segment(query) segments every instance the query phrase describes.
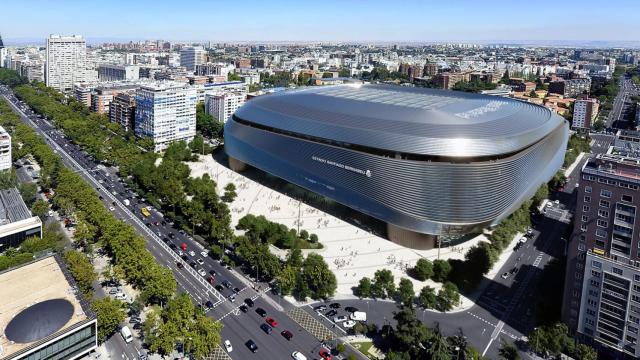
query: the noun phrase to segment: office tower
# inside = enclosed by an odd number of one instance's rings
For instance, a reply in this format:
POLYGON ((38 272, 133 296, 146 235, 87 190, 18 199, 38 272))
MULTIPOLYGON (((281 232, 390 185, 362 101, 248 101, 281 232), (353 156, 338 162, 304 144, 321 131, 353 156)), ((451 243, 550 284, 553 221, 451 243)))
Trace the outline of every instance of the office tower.
POLYGON ((46 67, 45 82, 47 86, 66 92, 73 90, 73 84, 85 81, 86 63, 86 41, 80 36, 76 35, 70 36, 51 35, 47 40, 46 49, 46 67))
POLYGON ((201 47, 189 47, 183 48, 180 52, 180 65, 184 67, 189 71, 193 72, 196 68, 196 65, 202 64, 206 62, 206 54, 205 50, 201 47))
POLYGON ((579 129, 586 130, 590 129, 593 122, 597 116, 599 107, 599 103, 597 99, 577 99, 574 104, 573 114, 572 129, 579 129))
POLYGON ((152 138, 155 151, 163 151, 171 142, 183 140, 191 142, 196 132, 196 115, 197 93, 195 88, 180 83, 166 82, 142 86, 137 92, 135 98, 136 102, 135 121, 135 136, 152 138))
POLYGON ((573 233, 569 241, 562 313, 563 319, 581 340, 637 357, 640 356, 640 345, 638 341, 640 329, 640 235, 635 223, 640 205, 640 165, 637 160, 619 156, 600 154, 586 162, 581 171, 573 233))
POLYGON ((0 67, 5 67, 5 60, 7 56, 7 50, 4 46, 1 34, 0 37, 0 67))
POLYGON ((10 170, 12 165, 11 141, 11 137, 4 128, 0 125, 0 171, 10 170))
POLYGON ((221 122, 225 122, 235 111, 245 103, 246 97, 246 93, 242 92, 227 92, 219 94, 207 94, 205 97, 205 111, 221 122))

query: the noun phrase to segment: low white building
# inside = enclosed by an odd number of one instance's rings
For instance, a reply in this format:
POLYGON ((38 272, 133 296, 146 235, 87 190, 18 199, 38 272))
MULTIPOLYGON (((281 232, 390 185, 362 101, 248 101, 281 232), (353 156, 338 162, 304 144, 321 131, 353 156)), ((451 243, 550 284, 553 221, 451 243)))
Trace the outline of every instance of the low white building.
POLYGON ((196 114, 197 94, 195 88, 181 83, 171 82, 164 82, 141 86, 135 95, 136 107, 134 131, 136 136, 146 138, 153 138, 154 151, 162 151, 172 142, 181 140, 191 141, 196 133, 196 114))
POLYGON ((225 122, 235 111, 245 103, 246 99, 246 92, 223 92, 225 93, 213 94, 207 94, 205 97, 205 109, 206 113, 211 115, 221 122, 225 122))
POLYGON ((98 71, 98 76, 99 80, 104 82, 109 81, 130 81, 139 79, 139 66, 130 65, 100 64, 98 71))

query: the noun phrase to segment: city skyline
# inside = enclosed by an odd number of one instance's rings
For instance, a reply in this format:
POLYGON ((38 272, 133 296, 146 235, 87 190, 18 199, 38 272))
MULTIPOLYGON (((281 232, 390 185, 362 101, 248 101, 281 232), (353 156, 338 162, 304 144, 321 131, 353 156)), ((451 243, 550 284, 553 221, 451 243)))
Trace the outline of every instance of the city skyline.
POLYGON ((637 42, 640 37, 640 29, 635 22, 640 4, 625 0, 608 4, 620 12, 602 12, 597 10, 601 5, 593 1, 557 3, 545 0, 536 4, 536 8, 527 10, 514 7, 508 1, 494 0, 478 8, 477 3, 465 0, 452 3, 424 3, 417 1, 404 2, 401 6, 392 6, 380 0, 364 3, 356 1, 327 1, 321 6, 305 3, 292 5, 283 1, 268 2, 248 1, 241 7, 215 2, 191 1, 185 6, 177 6, 166 1, 154 2, 142 1, 134 3, 114 2, 93 4, 90 12, 80 1, 67 1, 41 12, 48 4, 40 0, 31 2, 6 1, 3 5, 4 14, 29 14, 30 27, 19 27, 22 16, 5 17, 2 32, 6 44, 44 43, 44 38, 50 34, 82 34, 91 43, 148 39, 163 39, 171 41, 285 41, 311 42, 315 41, 338 42, 426 42, 449 41, 523 43, 552 45, 564 42, 570 45, 637 42), (416 16, 419 20, 406 21, 416 16))

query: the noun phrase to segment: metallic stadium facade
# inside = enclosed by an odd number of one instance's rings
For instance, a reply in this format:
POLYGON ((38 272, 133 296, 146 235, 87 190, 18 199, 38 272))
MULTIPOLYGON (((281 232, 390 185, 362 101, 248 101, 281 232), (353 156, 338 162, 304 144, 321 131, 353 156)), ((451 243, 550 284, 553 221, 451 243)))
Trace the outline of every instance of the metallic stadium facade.
POLYGON ((391 240, 411 248, 433 248, 435 236, 461 234, 478 231, 505 218, 535 193, 539 186, 550 179, 562 165, 568 137, 568 122, 544 107, 511 99, 432 89, 382 85, 341 85, 325 87, 314 87, 257 97, 244 105, 225 123, 225 148, 232 169, 240 171, 247 164, 385 222, 391 240))

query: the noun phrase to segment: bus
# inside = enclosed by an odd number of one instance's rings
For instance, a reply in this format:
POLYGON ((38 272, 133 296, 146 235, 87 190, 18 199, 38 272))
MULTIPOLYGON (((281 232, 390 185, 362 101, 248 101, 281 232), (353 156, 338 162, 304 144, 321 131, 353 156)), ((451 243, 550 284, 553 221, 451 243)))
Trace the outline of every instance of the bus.
POLYGON ((146 217, 150 216, 150 214, 149 210, 145 207, 141 209, 141 213, 146 217))

